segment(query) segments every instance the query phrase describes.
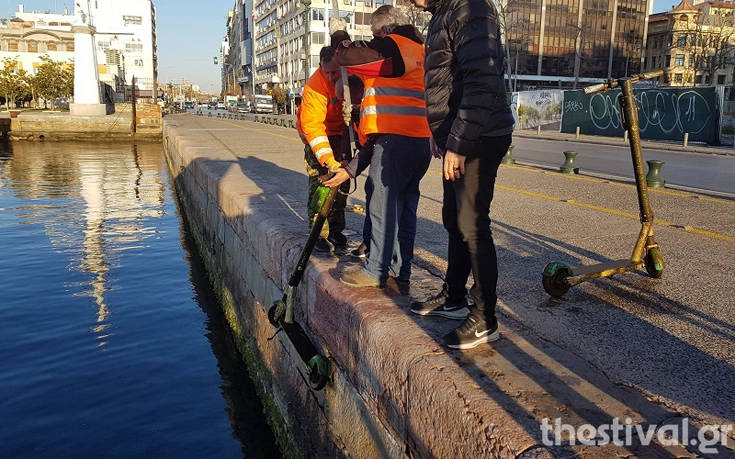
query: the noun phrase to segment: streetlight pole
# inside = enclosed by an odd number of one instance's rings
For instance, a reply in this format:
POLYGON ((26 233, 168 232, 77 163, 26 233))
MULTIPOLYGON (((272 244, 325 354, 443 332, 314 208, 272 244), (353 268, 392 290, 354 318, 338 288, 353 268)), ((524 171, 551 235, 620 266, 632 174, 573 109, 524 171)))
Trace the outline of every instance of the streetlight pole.
POLYGON ((304 50, 305 57, 304 64, 304 83, 302 87, 302 98, 303 96, 303 89, 309 77, 310 61, 310 10, 311 0, 302 0, 302 4, 304 5, 305 29, 304 50))

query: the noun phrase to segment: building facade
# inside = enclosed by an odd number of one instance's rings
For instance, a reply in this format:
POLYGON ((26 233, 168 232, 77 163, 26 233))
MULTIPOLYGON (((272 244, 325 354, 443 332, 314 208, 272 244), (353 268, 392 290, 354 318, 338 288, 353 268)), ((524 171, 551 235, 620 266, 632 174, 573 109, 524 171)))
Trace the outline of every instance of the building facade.
POLYGON ((735 4, 727 2, 705 1, 693 4, 685 0, 669 11, 652 15, 649 19, 649 39, 646 51, 646 70, 663 69, 665 74, 660 79, 661 84, 674 86, 719 85, 735 85, 735 4))
POLYGON ((47 55, 53 60, 61 62, 72 62, 74 57, 74 37, 70 30, 50 30, 43 27, 43 21, 40 26, 36 21, 20 19, 16 17, 0 25, 0 60, 9 59, 17 61, 17 68, 32 74, 41 62, 41 56, 47 55))
POLYGON ((501 0, 497 5, 505 45, 508 74, 515 90, 548 87, 569 87, 581 83, 595 82, 608 77, 616 77, 638 73, 643 66, 645 45, 647 38, 647 21, 653 7, 653 0, 501 0))
MULTIPOLYGON (((328 23, 333 11, 332 1, 319 0, 254 0, 253 12, 254 22, 254 47, 255 89, 256 93, 265 93, 272 86, 279 85, 295 96, 300 95, 306 79, 319 67, 319 52, 322 47, 329 44, 329 34, 328 23)), ((348 30, 353 39, 371 39, 370 21, 372 12, 384 4, 391 4, 391 0, 339 0, 339 15, 347 22, 348 30)))
POLYGON ((226 34, 221 48, 222 68, 222 87, 225 93, 239 96, 253 93, 254 85, 252 66, 253 60, 253 50, 252 31, 253 27, 252 0, 235 0, 235 5, 228 13, 226 20, 226 34))

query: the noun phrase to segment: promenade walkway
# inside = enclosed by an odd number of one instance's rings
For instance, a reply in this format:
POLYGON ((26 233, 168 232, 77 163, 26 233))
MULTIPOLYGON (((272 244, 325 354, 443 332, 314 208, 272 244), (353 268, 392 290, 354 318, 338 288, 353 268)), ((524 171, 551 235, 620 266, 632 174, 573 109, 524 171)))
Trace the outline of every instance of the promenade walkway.
MULTIPOLYGON (((541 286, 541 271, 548 261, 586 264, 628 257, 639 229, 636 193, 631 184, 584 176, 567 176, 536 168, 503 165, 500 170, 491 214, 500 268, 499 305, 502 339, 498 344, 447 354, 462 370, 463 378, 483 391, 538 444, 542 436, 538 426, 546 417, 576 426, 609 424, 612 418, 657 426, 679 422, 687 416, 693 424, 732 424, 735 419, 735 313, 732 306, 735 293, 735 200, 674 190, 652 190, 651 197, 657 220, 656 237, 667 260, 663 278, 657 281, 640 272, 585 283, 570 290, 562 301, 550 299, 541 286)), ((188 135, 204 139, 238 157, 241 171, 283 206, 278 215, 289 215, 281 224, 306 237, 306 179, 303 162, 303 147, 294 130, 245 121, 227 120, 190 115, 167 116, 166 120, 188 135)), ((441 164, 435 160, 422 184, 415 262, 418 268, 409 295, 419 299, 439 290, 446 263, 446 234, 441 225, 441 164)), ((560 450, 585 456, 648 455, 666 456, 688 454, 682 448, 654 442, 654 446, 576 446, 560 450)), ((396 293, 387 295, 412 326, 435 342, 426 352, 444 353, 438 338, 458 323, 412 316, 407 308, 410 297, 396 293)), ((353 262, 344 257, 321 256, 316 260, 331 276, 353 262)), ((363 216, 348 212, 348 227, 354 246, 358 243, 363 216)), ((388 330, 394 346, 416 345, 403 340, 405 329, 388 330)), ((363 178, 347 203, 364 205, 363 178)), ((464 383, 459 381, 453 389, 460 395, 464 383)), ((439 400, 437 416, 454 416, 440 411, 439 400)))

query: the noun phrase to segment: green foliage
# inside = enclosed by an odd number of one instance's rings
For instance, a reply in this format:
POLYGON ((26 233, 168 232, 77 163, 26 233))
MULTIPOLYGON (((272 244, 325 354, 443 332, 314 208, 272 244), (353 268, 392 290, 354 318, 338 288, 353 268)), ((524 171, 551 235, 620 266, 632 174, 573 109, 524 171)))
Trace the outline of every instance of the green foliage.
POLYGON ((731 135, 735 134, 735 126, 731 125, 727 125, 722 127, 722 133, 727 135, 731 135))
POLYGON ((538 110, 532 107, 527 106, 523 105, 519 105, 518 110, 518 115, 521 121, 522 122, 526 120, 538 120, 540 116, 538 110))
POLYGON ((32 78, 31 86, 36 96, 42 98, 45 104, 51 103, 52 109, 55 99, 61 97, 68 97, 73 94, 74 74, 73 63, 69 63, 52 60, 49 56, 40 56, 41 62, 32 78))
POLYGON ((561 103, 556 103, 558 104, 553 104, 547 107, 544 111, 544 117, 547 119, 553 119, 553 118, 561 115, 562 108, 561 103))
POLYGON ((0 67, 0 93, 4 96, 6 103, 6 109, 10 108, 11 102, 14 107, 17 100, 23 99, 32 91, 28 83, 28 75, 26 71, 18 68, 18 60, 11 58, 4 58, 0 67))

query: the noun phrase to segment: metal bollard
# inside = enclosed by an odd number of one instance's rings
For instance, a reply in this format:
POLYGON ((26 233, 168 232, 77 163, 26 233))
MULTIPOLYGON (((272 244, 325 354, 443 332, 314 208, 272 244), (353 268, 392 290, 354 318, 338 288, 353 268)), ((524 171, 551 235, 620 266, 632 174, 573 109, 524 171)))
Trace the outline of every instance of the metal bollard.
POLYGON ((624 133, 624 142, 628 143, 628 130, 625 130, 624 133))
POLYGON ((575 163, 576 157, 578 153, 575 151, 564 151, 563 153, 565 157, 565 161, 560 168, 560 173, 570 174, 579 172, 579 168, 577 168, 575 163))
POLYGON ((683 142, 683 146, 686 147, 688 146, 688 132, 685 132, 684 135, 683 142))
POLYGON ((576 139, 579 139, 580 137, 580 128, 578 125, 576 128, 576 139))
POLYGON ((655 188, 665 187, 665 180, 662 179, 661 175, 661 169, 665 162, 658 160, 648 160, 647 163, 649 167, 649 170, 646 176, 646 182, 648 187, 655 188))
POLYGON ((537 127, 537 135, 541 135, 541 127, 539 124, 537 127))
POLYGON ((501 160, 501 164, 511 165, 515 163, 515 160, 512 156, 512 152, 514 148, 514 145, 510 145, 507 152, 501 160))

